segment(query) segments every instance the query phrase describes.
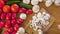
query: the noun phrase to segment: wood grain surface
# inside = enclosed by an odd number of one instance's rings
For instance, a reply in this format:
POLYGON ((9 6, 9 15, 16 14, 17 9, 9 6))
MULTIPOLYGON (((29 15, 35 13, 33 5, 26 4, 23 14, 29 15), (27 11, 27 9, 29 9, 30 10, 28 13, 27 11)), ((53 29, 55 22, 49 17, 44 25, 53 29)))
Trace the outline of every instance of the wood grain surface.
MULTIPOLYGON (((44 4, 44 3, 39 3, 39 4, 41 8, 43 8, 46 9, 53 16, 55 17, 56 20, 53 25, 50 28, 47 32, 44 32, 44 34, 60 34, 60 29, 58 29, 58 26, 60 24, 60 7, 55 5, 54 3, 53 5, 47 8, 44 4)), ((25 23, 23 23, 27 25, 28 23, 26 23, 26 22, 29 22, 29 19, 32 19, 30 18, 31 15, 30 16, 28 16, 27 21, 25 21, 25 23)), ((26 29, 28 32, 33 32, 33 30, 32 29, 29 29, 29 27, 26 29)), ((34 34, 37 34, 37 33, 34 33, 34 34)), ((32 34, 32 33, 29 33, 32 34)), ((35 32, 37 32, 35 31, 35 32)), ((33 15, 33 14, 32 14, 33 15)))
MULTIPOLYGON (((53 4, 53 5, 47 8, 47 7, 45 7, 44 3, 39 3, 39 4, 41 8, 43 8, 46 9, 48 11, 48 13, 50 13, 53 16, 55 17, 56 20, 47 32, 44 32, 44 34, 60 34, 60 29, 58 29, 58 26, 60 24, 60 7, 57 6, 53 4)), ((27 27, 28 26, 27 24, 29 23, 29 20, 31 20, 32 17, 30 16, 34 14, 28 15, 27 19, 24 22, 22 26, 26 29, 27 32, 31 34, 33 33, 33 29, 29 29, 29 27, 27 27), (32 33, 30 33, 31 31, 32 33), (27 25, 27 26, 26 26, 27 25), (26 27, 25 26, 26 26, 26 27)), ((34 33, 34 34, 37 34, 37 33, 34 33)), ((36 31, 35 31, 36 32, 36 31)))
POLYGON ((52 6, 51 6, 47 8, 48 7, 45 7, 44 3, 39 3, 40 7, 42 7, 46 9, 50 14, 54 16, 56 20, 50 29, 46 32, 43 34, 60 34, 60 29, 58 29, 58 25, 60 24, 60 7, 55 5, 54 3, 52 6))

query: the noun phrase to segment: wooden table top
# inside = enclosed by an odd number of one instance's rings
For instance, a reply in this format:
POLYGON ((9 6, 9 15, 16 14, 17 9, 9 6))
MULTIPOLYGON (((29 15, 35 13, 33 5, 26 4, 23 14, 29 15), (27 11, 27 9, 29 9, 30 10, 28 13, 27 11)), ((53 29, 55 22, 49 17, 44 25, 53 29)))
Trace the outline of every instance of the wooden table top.
MULTIPOLYGON (((51 15, 55 17, 56 20, 48 31, 43 34, 60 34, 60 29, 59 31, 58 26, 60 23, 60 7, 57 7, 57 6, 53 4, 53 5, 47 8, 46 7, 44 4, 45 3, 40 3, 40 5, 39 3, 40 7, 46 9, 51 15)), ((27 23, 24 23, 27 22, 28 20, 27 18, 27 21, 25 21, 25 22, 23 23, 27 25, 27 23)), ((25 29, 28 30, 28 29, 29 28, 25 29)), ((24 27, 25 25, 22 26, 24 27)), ((30 14, 29 16, 31 16, 30 14)), ((29 32, 31 32, 30 30, 29 32)), ((35 34, 36 34, 36 33, 35 32, 35 34)))
MULTIPOLYGON (((54 16, 56 20, 48 31, 43 34, 60 34, 60 29, 59 31, 58 26, 60 23, 60 7, 57 7, 57 6, 53 4, 53 5, 47 8, 44 4, 45 3, 40 3, 40 5, 39 3, 40 7, 46 9, 48 12, 49 13, 53 16, 54 16)), ((28 20, 24 22, 24 26, 23 27, 28 24, 26 23, 33 17, 29 17, 32 15, 29 15, 27 19, 28 20)), ((28 28, 26 30, 29 32, 33 31, 32 30, 28 28)), ((36 34, 38 33, 33 33, 36 34)), ((31 32, 30 34, 32 34, 31 32)))
POLYGON ((40 3, 40 6, 46 9, 50 14, 54 16, 56 20, 49 30, 49 31, 45 33, 47 34, 60 34, 60 29, 59 31, 58 26, 60 23, 60 7, 53 4, 53 5, 47 8, 45 7, 44 3, 40 3))

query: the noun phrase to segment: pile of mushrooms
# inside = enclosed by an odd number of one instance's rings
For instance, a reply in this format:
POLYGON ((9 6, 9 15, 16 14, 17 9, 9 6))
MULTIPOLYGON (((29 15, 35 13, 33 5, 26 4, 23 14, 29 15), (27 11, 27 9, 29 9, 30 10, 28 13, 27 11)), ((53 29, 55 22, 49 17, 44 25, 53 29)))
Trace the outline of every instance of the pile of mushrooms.
POLYGON ((30 20, 29 24, 30 22, 30 27, 33 28, 34 31, 38 31, 39 33, 39 34, 43 34, 42 31, 42 26, 48 26, 49 24, 50 14, 49 14, 45 12, 40 13, 42 12, 40 12, 36 14, 32 17, 32 20, 30 20), (40 33, 40 32, 41 32, 42 33, 40 33))
MULTIPOLYGON (((40 2, 45 2, 45 6, 48 7, 50 7, 53 3, 57 6, 60 6, 60 0, 23 0, 23 3, 28 4, 29 4, 33 5, 32 9, 35 14, 32 18, 33 19, 29 21, 31 22, 28 23, 30 23, 30 27, 33 28, 34 31, 38 31, 38 34, 43 34, 42 27, 43 26, 48 26, 49 24, 50 14, 45 12, 41 12, 43 13, 39 12, 40 10, 40 6, 37 4, 40 2)), ((24 34, 25 33, 25 29, 22 27, 21 26, 16 34, 24 34)), ((26 14, 21 14, 20 18, 25 19, 26 19, 26 14)))
POLYGON ((28 0, 23 0, 23 3, 34 5, 36 5, 40 2, 45 2, 45 6, 48 7, 50 7, 53 3, 57 6, 60 6, 60 0, 30 0, 32 1, 28 0))

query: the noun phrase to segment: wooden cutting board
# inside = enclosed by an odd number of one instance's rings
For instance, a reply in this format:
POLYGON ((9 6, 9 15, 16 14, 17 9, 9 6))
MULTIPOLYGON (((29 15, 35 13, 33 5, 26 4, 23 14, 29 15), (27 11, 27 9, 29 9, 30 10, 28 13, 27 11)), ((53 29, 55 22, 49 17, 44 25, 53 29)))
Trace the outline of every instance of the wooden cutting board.
MULTIPOLYGON (((30 15, 29 15, 26 20, 23 24, 22 26, 25 28, 27 33, 30 34, 38 34, 38 32, 33 30, 34 29, 30 28, 30 24, 29 21, 33 18, 31 17, 35 14, 34 13, 30 15)), ((42 28, 44 32, 48 31, 50 27, 51 27, 55 20, 55 19, 50 13, 51 17, 49 21, 50 21, 50 24, 47 26, 45 26, 42 28)), ((44 12, 42 11, 48 12, 43 8, 41 8, 40 12, 44 12)))
MULTIPOLYGON (((51 16, 49 20, 50 24, 47 26, 43 26, 43 29, 44 33, 46 30, 47 32, 50 27, 51 27, 55 20, 55 19, 50 13, 51 16)), ((40 12, 47 12, 48 13, 44 8, 41 8, 40 12)))

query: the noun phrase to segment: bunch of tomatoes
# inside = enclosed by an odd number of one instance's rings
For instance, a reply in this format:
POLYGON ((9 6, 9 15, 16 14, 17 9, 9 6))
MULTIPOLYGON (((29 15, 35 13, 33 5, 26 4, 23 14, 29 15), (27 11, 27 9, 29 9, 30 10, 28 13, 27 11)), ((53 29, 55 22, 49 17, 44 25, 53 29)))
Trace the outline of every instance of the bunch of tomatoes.
POLYGON ((22 26, 22 24, 24 20, 18 17, 16 16, 18 16, 17 13, 23 13, 28 14, 26 15, 32 14, 32 10, 31 9, 27 9, 23 7, 21 7, 17 4, 7 5, 4 3, 8 1, 9 0, 0 0, 0 29, 5 28, 8 30, 4 31, 4 34, 16 34, 16 33, 19 28, 21 24, 22 26))

